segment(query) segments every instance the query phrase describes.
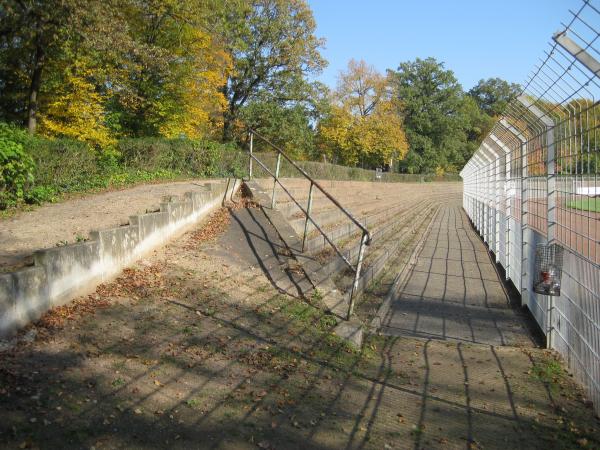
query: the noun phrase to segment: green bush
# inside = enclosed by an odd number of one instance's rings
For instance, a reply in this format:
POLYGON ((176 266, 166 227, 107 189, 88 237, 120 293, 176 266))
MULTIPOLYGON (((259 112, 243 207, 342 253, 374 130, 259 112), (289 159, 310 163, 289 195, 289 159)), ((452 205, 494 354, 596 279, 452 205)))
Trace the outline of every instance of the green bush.
MULTIPOLYGON (((248 154, 232 143, 225 144, 208 140, 149 138, 124 139, 118 142, 115 148, 96 150, 83 142, 67 139, 51 139, 29 135, 26 130, 0 122, 0 210, 22 202, 37 204, 57 199, 61 194, 73 192, 85 192, 140 183, 198 177, 233 177, 240 178, 247 176, 248 154)), ((296 163, 316 179, 374 181, 374 171, 312 161, 300 161, 296 163)), ((437 177, 433 175, 415 175, 391 173, 383 173, 382 181, 435 181, 459 179, 457 175, 437 177)), ((280 176, 285 177, 297 177, 301 175, 287 162, 283 160, 280 176)), ((260 153, 260 160, 274 170, 276 158, 274 154, 260 153)), ((263 170, 255 163, 255 177, 266 176, 263 170)))
POLYGON ((23 199, 27 185, 33 183, 33 174, 34 164, 32 158, 23 150, 23 146, 19 143, 15 142, 4 137, 0 137, 0 208, 4 209, 15 204, 23 199))
POLYGON ((26 149, 35 162, 36 168, 34 175, 37 186, 51 186, 58 192, 68 192, 101 187, 98 182, 97 177, 101 172, 97 152, 83 142, 67 139, 46 139, 38 138, 34 144, 26 149))
POLYGON ((121 155, 123 166, 127 168, 152 172, 159 170, 168 170, 192 176, 209 177, 240 176, 244 166, 242 160, 246 158, 240 150, 233 144, 226 144, 205 140, 152 138, 138 138, 136 139, 126 139, 119 141, 117 148, 121 155))
POLYGON ((0 122, 0 138, 20 144, 26 152, 30 148, 34 147, 41 139, 35 136, 30 135, 26 130, 20 127, 2 122, 0 122))
POLYGON ((84 142, 68 139, 51 139, 29 135, 25 130, 0 122, 0 138, 2 142, 2 198, 0 205, 2 209, 23 202, 37 204, 54 200, 64 193, 91 191, 159 180, 170 180, 194 177, 221 177, 234 176, 240 178, 246 174, 247 156, 233 144, 225 144, 204 140, 150 138, 126 139, 120 141, 115 148, 96 150, 84 142))
POLYGON ((26 203, 31 204, 40 204, 46 202, 54 202, 57 198, 57 194, 56 189, 50 186, 35 186, 32 188, 27 190, 24 194, 24 199, 26 203))

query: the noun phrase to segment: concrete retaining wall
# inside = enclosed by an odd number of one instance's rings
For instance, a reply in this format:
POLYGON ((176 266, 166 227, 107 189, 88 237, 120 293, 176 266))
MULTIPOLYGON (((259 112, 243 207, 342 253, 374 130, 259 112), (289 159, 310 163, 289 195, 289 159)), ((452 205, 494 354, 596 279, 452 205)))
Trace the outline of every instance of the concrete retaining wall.
POLYGON ((162 244, 205 216, 233 195, 240 185, 238 180, 227 181, 205 184, 202 191, 186 193, 181 200, 175 197, 163 198, 159 212, 144 214, 130 217, 129 225, 90 233, 90 241, 37 251, 34 255, 34 265, 15 272, 0 274, 0 338, 11 336, 20 328, 37 319, 50 308, 67 303, 76 296, 95 288, 97 284, 108 280, 145 253, 162 244))

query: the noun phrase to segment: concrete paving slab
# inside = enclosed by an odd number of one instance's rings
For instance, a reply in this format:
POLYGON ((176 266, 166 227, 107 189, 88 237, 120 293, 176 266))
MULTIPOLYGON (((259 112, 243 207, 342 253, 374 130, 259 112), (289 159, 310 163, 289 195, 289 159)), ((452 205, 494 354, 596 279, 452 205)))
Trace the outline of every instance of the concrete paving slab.
POLYGON ((383 321, 382 333, 393 335, 406 335, 425 338, 493 345, 529 345, 533 342, 523 313, 512 308, 506 291, 484 245, 471 227, 458 202, 452 202, 439 210, 425 239, 425 243, 406 281, 393 298, 390 309, 383 321))

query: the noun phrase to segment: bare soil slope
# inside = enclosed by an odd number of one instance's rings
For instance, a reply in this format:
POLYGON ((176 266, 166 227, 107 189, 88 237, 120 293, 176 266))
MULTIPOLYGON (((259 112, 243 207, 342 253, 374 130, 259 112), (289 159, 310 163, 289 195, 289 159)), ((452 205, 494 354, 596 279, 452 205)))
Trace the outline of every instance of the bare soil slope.
POLYGON ((168 195, 182 195, 187 192, 201 189, 201 185, 212 180, 191 181, 143 185, 131 188, 81 197, 54 204, 47 204, 33 210, 20 213, 15 216, 0 221, 0 272, 6 272, 28 263, 33 252, 37 250, 73 242, 79 239, 85 239, 90 231, 109 228, 128 222, 129 216, 158 209, 161 197, 168 195))

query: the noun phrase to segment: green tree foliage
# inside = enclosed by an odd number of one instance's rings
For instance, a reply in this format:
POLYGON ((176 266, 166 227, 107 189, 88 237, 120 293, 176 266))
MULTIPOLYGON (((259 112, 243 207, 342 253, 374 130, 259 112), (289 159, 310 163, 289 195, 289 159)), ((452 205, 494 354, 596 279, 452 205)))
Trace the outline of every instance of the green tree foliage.
POLYGON ((227 49, 232 58, 233 69, 229 75, 224 91, 228 104, 224 117, 223 133, 226 139, 230 138, 242 107, 253 101, 265 101, 271 104, 285 105, 304 101, 314 88, 307 80, 308 75, 317 75, 327 63, 319 53, 324 41, 315 36, 316 25, 312 12, 305 0, 248 0, 228 5, 223 14, 225 40, 227 49))
MULTIPOLYGON (((281 148, 289 155, 295 159, 305 159, 312 153, 314 133, 309 120, 310 116, 308 111, 300 104, 286 107, 274 102, 262 102, 253 102, 244 107, 241 112, 241 118, 245 124, 254 129, 273 143, 281 148)), ((256 141, 257 149, 271 150, 267 147, 261 145, 261 141, 256 141)))
POLYGON ((26 185, 33 181, 33 160, 23 149, 22 145, 6 138, 0 137, 0 209, 3 209, 23 199, 24 197, 26 185))
POLYGON ((509 102, 517 96, 522 90, 520 85, 513 83, 509 83, 499 78, 490 78, 486 80, 480 80, 476 86, 469 90, 468 94, 474 98, 481 110, 490 116, 495 117, 499 116, 507 106, 509 102))
POLYGON ((268 106, 252 109, 287 108, 286 116, 294 118, 301 107, 312 115, 311 94, 318 89, 307 77, 317 74, 326 63, 319 52, 323 42, 314 35, 316 26, 312 12, 304 0, 3 0, 0 13, 0 120, 28 124, 32 133, 41 125, 40 131, 46 135, 73 138, 104 147, 120 137, 135 136, 200 137, 210 135, 219 130, 228 138, 232 137, 230 131, 242 108, 253 102, 266 102, 268 106))
POLYGON ((38 124, 38 117, 59 85, 67 83, 64 78, 74 74, 72 68, 85 66, 93 71, 96 82, 106 73, 104 69, 117 50, 124 47, 122 28, 126 28, 120 18, 121 7, 116 1, 86 0, 3 0, 0 11, 0 116, 3 120, 26 123, 30 132, 35 132, 38 124))
MULTIPOLYGON (((313 79, 327 64, 321 54, 324 41, 316 36, 316 22, 306 0, 0 0, 0 121, 26 126, 31 133, 84 146, 104 167, 119 161, 119 142, 128 138, 209 139, 239 140, 244 126, 248 124, 298 159, 325 159, 372 168, 399 159, 404 172, 458 171, 519 87, 497 79, 483 80, 466 95, 452 73, 433 58, 406 62, 384 76, 363 61, 351 61, 333 93, 313 79)), ((17 155, 16 146, 5 144, 5 154, 17 155)), ((27 153, 32 142, 19 144, 27 153)), ((44 142, 44 149, 63 148, 44 142)))
POLYGON ((401 165, 402 169, 410 173, 455 172, 460 169, 476 147, 478 142, 490 126, 490 121, 484 116, 475 101, 465 94, 452 71, 445 69, 443 64, 432 58, 418 59, 414 61, 401 63, 397 71, 389 71, 390 84, 400 106, 398 112, 403 117, 405 129, 409 144, 409 151, 401 165))
POLYGON ((125 135, 138 136, 179 136, 198 137, 208 134, 222 123, 219 117, 226 103, 221 91, 230 67, 230 59, 223 48, 218 35, 206 31, 215 18, 209 11, 210 2, 190 0, 159 0, 131 1, 127 2, 124 13, 133 44, 132 51, 124 55, 124 65, 111 109, 125 135))

